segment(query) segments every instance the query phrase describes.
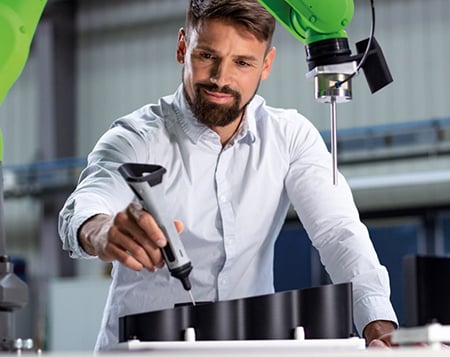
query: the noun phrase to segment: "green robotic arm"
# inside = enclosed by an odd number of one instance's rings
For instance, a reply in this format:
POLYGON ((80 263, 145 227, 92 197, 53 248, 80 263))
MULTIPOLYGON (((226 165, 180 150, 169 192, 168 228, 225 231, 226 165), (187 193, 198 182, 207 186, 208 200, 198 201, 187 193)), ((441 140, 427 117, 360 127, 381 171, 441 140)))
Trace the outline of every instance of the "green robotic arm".
POLYGON ((304 44, 309 44, 321 40, 339 38, 346 38, 347 35, 344 29, 350 22, 353 16, 354 10, 353 0, 334 0, 330 1, 320 0, 287 0, 283 1, 277 0, 260 0, 260 2, 291 34, 304 44))
POLYGON ((373 0, 369 0, 372 6, 372 24, 370 38, 356 44, 358 53, 352 57, 345 28, 351 21, 354 13, 353 0, 258 0, 294 37, 305 45, 306 59, 309 71, 306 76, 314 80, 314 94, 317 101, 330 104, 331 132, 331 149, 333 160, 333 183, 337 185, 336 103, 346 102, 352 99, 351 79, 358 73, 359 69, 363 69, 370 88, 373 93, 393 81, 381 50, 374 37, 375 15, 373 0))
POLYGON ((39 20, 46 4, 47 0, 0 0, 0 99, 1 104, 12 86, 20 75, 28 58, 30 46, 39 20))

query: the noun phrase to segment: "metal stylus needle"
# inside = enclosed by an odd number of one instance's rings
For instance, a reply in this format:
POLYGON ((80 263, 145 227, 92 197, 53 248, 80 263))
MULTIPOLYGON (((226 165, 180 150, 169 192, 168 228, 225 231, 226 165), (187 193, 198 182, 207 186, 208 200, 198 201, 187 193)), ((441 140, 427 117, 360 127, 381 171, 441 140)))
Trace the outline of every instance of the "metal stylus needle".
POLYGON ((187 290, 188 293, 190 297, 191 301, 194 307, 196 304, 194 298, 192 294, 191 290, 187 290))
POLYGON ((332 157, 333 185, 337 185, 338 181, 337 155, 337 125, 336 102, 336 97, 331 96, 330 114, 331 126, 331 151, 332 157))

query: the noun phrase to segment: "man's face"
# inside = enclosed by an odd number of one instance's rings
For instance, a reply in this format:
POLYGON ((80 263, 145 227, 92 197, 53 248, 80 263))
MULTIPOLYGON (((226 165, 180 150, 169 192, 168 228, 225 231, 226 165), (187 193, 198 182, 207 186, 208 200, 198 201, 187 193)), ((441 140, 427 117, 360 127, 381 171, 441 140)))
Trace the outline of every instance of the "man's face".
POLYGON ((200 122, 212 128, 226 126, 242 116, 245 107, 255 94, 260 82, 268 77, 275 54, 275 48, 270 49, 267 53, 267 42, 261 42, 244 28, 219 20, 203 21, 199 28, 191 30, 187 38, 183 28, 179 33, 177 49, 177 60, 184 64, 183 73, 183 81, 186 97, 194 114, 200 122))

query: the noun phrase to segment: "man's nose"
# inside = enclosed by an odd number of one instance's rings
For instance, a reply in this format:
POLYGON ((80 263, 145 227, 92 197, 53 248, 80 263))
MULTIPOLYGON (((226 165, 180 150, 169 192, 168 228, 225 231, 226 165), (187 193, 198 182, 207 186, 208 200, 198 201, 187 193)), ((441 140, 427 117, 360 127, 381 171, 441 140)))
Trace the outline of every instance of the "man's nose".
POLYGON ((215 65, 211 72, 210 78, 210 82, 222 87, 229 84, 233 75, 231 66, 222 61, 220 62, 215 64, 215 65))

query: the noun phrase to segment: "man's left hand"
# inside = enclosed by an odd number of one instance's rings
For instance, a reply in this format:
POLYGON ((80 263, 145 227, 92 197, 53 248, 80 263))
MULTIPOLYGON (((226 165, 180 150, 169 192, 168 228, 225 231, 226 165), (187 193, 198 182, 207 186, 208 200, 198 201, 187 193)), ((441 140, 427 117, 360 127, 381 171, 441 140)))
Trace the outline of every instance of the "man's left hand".
POLYGON ((396 325, 390 321, 381 320, 377 320, 368 324, 365 328, 363 334, 366 341, 368 347, 392 347, 393 345, 391 341, 392 332, 396 329, 396 325))

